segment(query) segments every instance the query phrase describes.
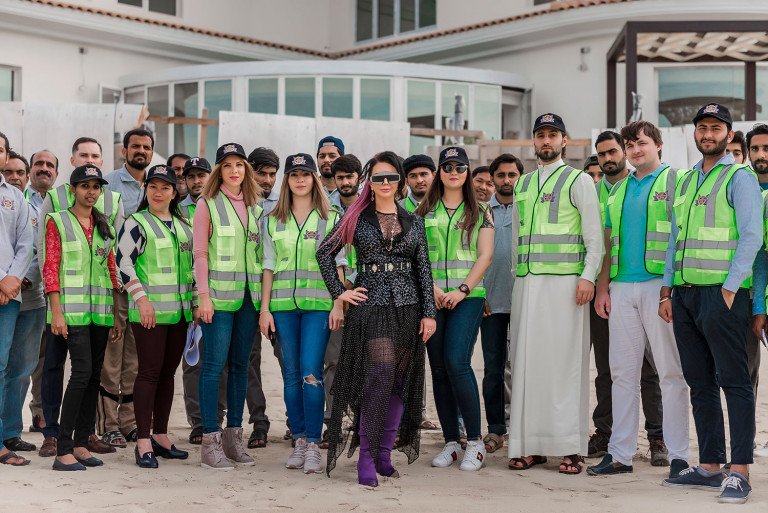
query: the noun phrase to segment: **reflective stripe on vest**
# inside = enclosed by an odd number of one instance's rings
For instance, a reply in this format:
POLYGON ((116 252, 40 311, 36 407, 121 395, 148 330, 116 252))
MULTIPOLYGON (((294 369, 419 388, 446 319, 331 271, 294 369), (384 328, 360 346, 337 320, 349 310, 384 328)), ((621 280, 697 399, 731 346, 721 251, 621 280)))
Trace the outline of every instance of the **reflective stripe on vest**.
POLYGON ((180 205, 179 208, 181 216, 188 220, 191 225, 194 215, 196 208, 196 204, 192 203, 191 205, 180 205))
MULTIPOLYGON (((456 290, 467 278, 477 259, 477 243, 480 227, 483 222, 484 206, 479 208, 479 218, 472 233, 468 245, 464 231, 459 227, 464 215, 464 203, 462 202, 453 214, 449 214, 441 199, 434 209, 426 215, 424 219, 433 278, 438 286, 445 292, 456 290)), ((486 298, 486 293, 482 279, 470 292, 467 297, 476 298, 486 298)))
MULTIPOLYGON (((113 242, 113 238, 103 239, 96 228, 93 229, 92 240, 90 245, 80 222, 67 210, 49 214, 47 218, 53 220, 61 239, 61 258, 59 269, 60 302, 65 321, 68 326, 85 326, 91 324, 110 327, 114 325, 113 308, 113 289, 107 262, 113 242)), ((47 322, 51 323, 52 315, 49 301, 47 313, 47 322)))
POLYGON ((287 223, 283 223, 273 216, 268 217, 268 230, 275 247, 276 258, 270 304, 270 311, 313 310, 330 311, 332 307, 332 300, 324 281, 316 259, 316 252, 322 241, 332 229, 338 218, 335 210, 329 211, 327 220, 321 219, 317 210, 313 210, 300 227, 292 213, 287 223))
MULTIPOLYGON (((156 324, 169 325, 178 323, 183 317, 187 322, 191 321, 193 279, 192 274, 192 232, 188 225, 174 217, 173 221, 174 233, 169 229, 165 223, 159 220, 146 209, 131 216, 143 229, 146 241, 143 252, 136 258, 135 265, 136 274, 145 292, 155 311, 156 324)), ((141 322, 140 313, 137 304, 129 294, 128 317, 130 322, 141 322)))
MULTIPOLYGON (((718 165, 709 172, 700 186, 693 182, 698 179, 698 172, 693 170, 679 186, 674 204, 675 216, 679 230, 676 243, 674 285, 688 284, 705 286, 712 285, 722 285, 725 281, 738 244, 739 237, 734 209, 727 201, 727 187, 733 176, 744 165, 718 165)), ((745 287, 751 286, 751 277, 740 286, 745 287)))
POLYGON ((580 275, 584 268, 584 259, 586 255, 581 226, 581 215, 570 199, 570 191, 574 182, 581 175, 581 171, 564 165, 547 178, 539 189, 539 169, 518 180, 515 189, 515 196, 520 214, 520 230, 518 240, 518 253, 517 276, 522 278, 528 274, 580 275))
POLYGON ((244 228, 235 208, 225 194, 221 192, 214 198, 206 200, 211 220, 211 236, 208 249, 208 282, 211 300, 215 310, 235 312, 241 308, 247 286, 255 309, 260 309, 261 299, 261 263, 262 253, 260 223, 262 208, 258 206, 248 207, 248 227, 244 228))
MULTIPOLYGON (((94 207, 102 213, 108 218, 110 225, 114 226, 115 217, 117 217, 120 194, 112 191, 102 186, 102 191, 94 207)), ((54 189, 53 194, 49 194, 52 203, 53 211, 56 212, 68 209, 74 205, 74 197, 71 192, 70 186, 66 184, 62 184, 54 189)))
POLYGON ((418 204, 413 201, 410 196, 407 196, 404 200, 403 198, 401 205, 407 212, 412 213, 418 208, 418 204))
POLYGON ((606 184, 606 179, 601 179, 597 185, 598 198, 600 207, 601 223, 604 229, 606 222, 606 212, 608 199, 611 193, 606 184))
MULTIPOLYGON (((645 239, 645 269, 649 274, 658 275, 664 275, 667 248, 671 229, 671 221, 676 188, 680 177, 684 177, 685 173, 678 173, 677 169, 667 167, 659 173, 651 187, 647 200, 646 213, 647 217, 645 239)), ((621 248, 621 223, 625 199, 630 176, 627 176, 614 186, 607 201, 607 206, 612 225, 611 232, 611 259, 610 276, 613 280, 618 274, 621 248)))

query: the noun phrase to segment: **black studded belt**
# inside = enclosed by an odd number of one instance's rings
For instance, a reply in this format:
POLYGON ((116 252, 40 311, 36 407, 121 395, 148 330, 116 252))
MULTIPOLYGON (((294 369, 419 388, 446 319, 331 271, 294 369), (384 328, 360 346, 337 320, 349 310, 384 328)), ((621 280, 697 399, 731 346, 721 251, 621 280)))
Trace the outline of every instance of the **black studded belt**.
POLYGON ((411 262, 400 262, 394 263, 388 262, 390 263, 377 263, 367 264, 363 263, 358 265, 358 272, 371 272, 373 273, 382 272, 409 271, 411 268, 411 262))

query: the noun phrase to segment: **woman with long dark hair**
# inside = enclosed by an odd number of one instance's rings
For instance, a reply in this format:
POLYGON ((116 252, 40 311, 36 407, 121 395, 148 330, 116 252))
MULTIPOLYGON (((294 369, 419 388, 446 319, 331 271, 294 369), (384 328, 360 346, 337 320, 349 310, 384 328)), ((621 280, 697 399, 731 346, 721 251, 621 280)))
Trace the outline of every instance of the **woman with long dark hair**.
POLYGON ((394 152, 386 151, 378 154, 367 163, 363 171, 364 185, 359 198, 347 211, 342 220, 321 245, 317 257, 327 287, 335 301, 334 310, 341 316, 343 303, 349 304, 336 377, 332 391, 334 399, 330 425, 327 470, 329 475, 347 444, 349 433, 342 431, 343 418, 351 411, 353 427, 350 456, 359 444, 358 483, 367 486, 378 486, 377 473, 389 477, 400 477, 391 460, 391 453, 399 433, 399 447, 408 457, 409 464, 415 461, 419 452, 419 435, 424 387, 424 345, 434 333, 436 315, 426 237, 423 220, 404 210, 396 201, 400 184, 405 180, 401 160, 394 152), (345 244, 352 244, 357 251, 358 273, 353 289, 348 291, 334 271, 334 258, 345 244))
POLYGON ((68 209, 49 214, 46 219, 45 250, 43 276, 49 303, 48 322, 56 344, 66 344, 71 360, 71 374, 63 397, 60 418, 60 431, 57 443, 57 456, 53 464, 53 470, 74 471, 102 465, 102 461, 92 456, 87 447, 96 412, 96 405, 105 350, 111 328, 113 341, 119 339, 123 328, 113 314, 113 305, 121 287, 118 281, 113 248, 116 235, 105 215, 94 207, 106 182, 100 170, 93 166, 80 166, 71 173, 69 184, 75 203, 68 209))
POLYGON ((483 277, 492 260, 494 239, 493 223, 490 211, 475 199, 471 181, 468 177, 469 161, 463 147, 448 147, 441 152, 436 176, 425 199, 416 210, 416 214, 424 217, 434 284, 434 296, 438 308, 436 332, 427 347, 432 375, 434 397, 446 445, 432 461, 434 467, 449 467, 462 456, 459 428, 459 413, 465 424, 468 443, 460 466, 461 470, 473 471, 482 468, 486 454, 481 435, 480 401, 477 383, 471 364, 471 356, 482 318, 485 296, 483 277))
POLYGON ((189 453, 177 449, 168 436, 168 422, 174 393, 174 374, 180 363, 186 340, 187 323, 192 320, 192 231, 186 219, 180 215, 175 170, 163 164, 150 168, 145 179, 145 195, 136 213, 126 219, 119 236, 117 261, 125 288, 129 295, 128 316, 135 337, 138 360, 138 374, 134 386, 134 401, 138 436, 135 452, 136 465, 143 468, 158 468, 157 456, 169 459, 186 459, 189 453))

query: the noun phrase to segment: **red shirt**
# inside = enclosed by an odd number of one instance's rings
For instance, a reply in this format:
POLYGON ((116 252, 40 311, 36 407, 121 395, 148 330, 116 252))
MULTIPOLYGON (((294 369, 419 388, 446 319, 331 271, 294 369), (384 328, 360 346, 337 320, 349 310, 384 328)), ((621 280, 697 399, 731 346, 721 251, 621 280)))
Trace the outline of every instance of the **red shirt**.
MULTIPOLYGON (((46 294, 53 292, 60 292, 60 287, 59 274, 61 258, 61 241, 59 233, 53 221, 49 219, 46 226, 45 243, 45 260, 43 270, 43 280, 46 294)), ((120 285, 117 279, 115 257, 113 248, 111 248, 108 257, 108 267, 112 284, 114 289, 119 290, 120 285)), ((93 217, 91 217, 91 222, 89 227, 82 227, 90 246, 92 242, 93 226, 93 217)))

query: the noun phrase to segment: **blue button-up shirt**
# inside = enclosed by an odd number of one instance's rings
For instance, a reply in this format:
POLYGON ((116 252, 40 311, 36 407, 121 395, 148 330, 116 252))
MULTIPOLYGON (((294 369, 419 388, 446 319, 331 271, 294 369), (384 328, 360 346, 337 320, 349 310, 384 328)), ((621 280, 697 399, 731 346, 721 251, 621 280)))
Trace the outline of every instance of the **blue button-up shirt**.
MULTIPOLYGON (((768 253, 764 244, 756 256, 753 272, 753 315, 766 314, 766 299, 765 295, 768 284, 768 253)), ((761 190, 768 190, 768 183, 759 182, 761 190)))
POLYGON ((266 216, 272 212, 276 206, 279 198, 279 193, 276 188, 273 188, 268 196, 261 201, 261 206, 263 210, 263 215, 266 216))
POLYGON ((44 199, 42 195, 30 185, 28 185, 25 191, 25 196, 30 204, 37 208, 38 210, 41 209, 44 199))
POLYGON ((487 271, 484 280, 486 291, 486 298, 492 314, 505 313, 511 313, 511 298, 516 268, 513 270, 513 239, 516 239, 514 232, 516 226, 513 219, 515 208, 514 204, 505 205, 499 202, 495 193, 487 203, 493 213, 494 225, 494 249, 492 262, 487 271))
MULTIPOLYGON (((746 169, 739 169, 733 176, 726 188, 726 198, 735 211, 736 221, 739 238, 737 247, 723 288, 732 292, 737 292, 742 282, 751 276, 756 254, 763 244, 763 216, 762 199, 759 186, 755 175, 746 169)), ((671 287, 673 283, 676 241, 678 232, 676 221, 673 212, 670 240, 666 256, 666 266, 663 284, 671 287)), ((698 187, 703 182, 707 175, 702 169, 703 159, 695 165, 692 172, 698 172, 698 187)), ((712 169, 720 165, 734 164, 735 160, 731 154, 725 154, 712 169)))
POLYGON ((143 184, 135 180, 125 166, 115 170, 104 177, 108 183, 107 188, 114 192, 121 194, 125 218, 137 212, 140 203, 144 193, 143 184))
MULTIPOLYGON (((30 223, 29 206, 21 191, 8 183, 0 174, 0 231, 3 242, 0 246, 0 281, 10 274, 20 280, 24 278, 32 260, 33 252, 33 241, 34 237, 32 227, 30 223)), ((21 302, 21 294, 18 294, 13 300, 21 302)))

